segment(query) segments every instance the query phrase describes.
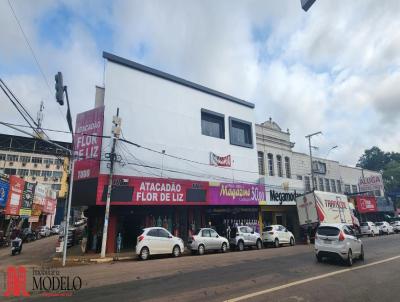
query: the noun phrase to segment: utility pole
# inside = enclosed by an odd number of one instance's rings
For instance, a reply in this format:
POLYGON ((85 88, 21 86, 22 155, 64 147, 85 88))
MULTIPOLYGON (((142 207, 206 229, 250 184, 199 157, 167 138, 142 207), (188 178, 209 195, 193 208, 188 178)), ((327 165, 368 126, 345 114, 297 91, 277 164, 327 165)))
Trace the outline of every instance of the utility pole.
POLYGON ((314 182, 314 176, 313 165, 312 152, 311 137, 317 135, 322 134, 322 132, 320 131, 313 133, 306 136, 304 137, 307 138, 308 138, 309 146, 310 159, 311 175, 311 190, 313 191, 315 189, 314 182))
POLYGON ((109 180, 107 193, 106 204, 104 223, 102 239, 101 254, 101 258, 105 258, 106 252, 106 248, 108 228, 109 215, 110 209, 110 205, 112 189, 112 185, 113 181, 112 181, 114 170, 114 163, 117 157, 115 151, 116 143, 119 137, 121 130, 121 119, 119 116, 119 108, 117 108, 117 115, 113 117, 113 128, 112 126, 113 141, 111 149, 111 153, 105 155, 109 157, 110 163, 109 162, 110 167, 109 180))

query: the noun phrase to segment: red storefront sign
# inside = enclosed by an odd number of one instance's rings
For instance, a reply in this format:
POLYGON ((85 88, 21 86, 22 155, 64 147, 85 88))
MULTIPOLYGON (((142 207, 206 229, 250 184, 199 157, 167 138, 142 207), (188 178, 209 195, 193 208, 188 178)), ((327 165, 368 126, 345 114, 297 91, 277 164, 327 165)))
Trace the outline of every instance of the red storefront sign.
POLYGON ((359 213, 362 213, 377 212, 377 207, 376 198, 372 196, 358 196, 356 197, 357 209, 359 213))
MULTIPOLYGON (((116 205, 197 205, 206 204, 207 198, 208 182, 187 180, 176 180, 157 178, 131 177, 126 176, 113 176, 113 187, 111 197, 111 204, 116 205)), ((105 205, 108 186, 108 175, 100 175, 97 196, 97 205, 105 205)))
POLYGON ((99 175, 101 154, 102 138, 103 132, 104 110, 104 106, 103 106, 78 114, 76 121, 76 131, 74 137, 74 153, 75 157, 74 176, 74 180, 79 180, 93 178, 97 177, 99 175))
POLYGON ((9 180, 10 182, 10 186, 5 212, 6 215, 19 215, 19 212, 21 205, 22 198, 25 182, 24 180, 16 176, 12 175, 9 180))

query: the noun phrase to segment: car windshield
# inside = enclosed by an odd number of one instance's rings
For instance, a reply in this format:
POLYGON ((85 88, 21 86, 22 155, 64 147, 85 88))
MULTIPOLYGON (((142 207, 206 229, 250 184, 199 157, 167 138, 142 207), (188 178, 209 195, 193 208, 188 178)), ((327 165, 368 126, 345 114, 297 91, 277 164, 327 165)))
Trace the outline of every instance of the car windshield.
POLYGON ((269 226, 267 227, 266 227, 262 230, 265 231, 272 231, 273 229, 273 227, 269 226))
POLYGON ((317 233, 318 235, 329 236, 337 236, 339 234, 340 230, 338 228, 334 227, 323 226, 318 228, 317 233))
POLYGON ((377 222, 374 224, 378 226, 383 225, 383 222, 377 222))
POLYGON ((364 222, 360 224, 362 225, 360 226, 368 226, 368 223, 364 222))

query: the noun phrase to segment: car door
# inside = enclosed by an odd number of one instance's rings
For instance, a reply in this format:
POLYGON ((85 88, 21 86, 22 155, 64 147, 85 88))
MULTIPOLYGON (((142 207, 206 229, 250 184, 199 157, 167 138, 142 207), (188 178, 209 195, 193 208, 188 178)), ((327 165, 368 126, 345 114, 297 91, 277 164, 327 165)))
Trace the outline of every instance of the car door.
POLYGON ((218 241, 220 241, 218 233, 215 230, 211 229, 210 230, 210 241, 211 241, 210 245, 211 249, 215 249, 214 250, 218 249, 223 245, 218 241))
POLYGON ((164 229, 159 228, 158 231, 159 238, 158 239, 160 246, 160 253, 172 253, 173 245, 173 240, 172 236, 169 232, 164 229))
POLYGON ((361 240, 357 238, 357 237, 353 230, 350 228, 346 226, 344 227, 344 231, 348 238, 350 242, 350 247, 353 253, 353 255, 359 255, 361 252, 361 240))
POLYGON ((248 234, 247 232, 248 236, 248 244, 251 245, 255 245, 256 243, 257 237, 254 231, 251 227, 246 227, 248 234))
POLYGON ((211 240, 211 236, 210 231, 209 229, 203 229, 201 233, 202 241, 204 244, 206 250, 212 249, 211 248, 212 244, 211 240))
POLYGON ((159 238, 158 229, 150 229, 145 236, 147 243, 147 245, 149 249, 151 254, 158 254, 162 252, 160 251, 161 247, 159 238))
POLYGON ((240 230, 240 232, 243 237, 244 243, 245 245, 249 245, 249 238, 250 240, 249 236, 250 234, 248 232, 247 227, 244 226, 239 228, 240 230))
POLYGON ((289 238, 289 233, 287 229, 283 226, 281 226, 281 231, 283 239, 285 243, 288 243, 290 239, 289 238))

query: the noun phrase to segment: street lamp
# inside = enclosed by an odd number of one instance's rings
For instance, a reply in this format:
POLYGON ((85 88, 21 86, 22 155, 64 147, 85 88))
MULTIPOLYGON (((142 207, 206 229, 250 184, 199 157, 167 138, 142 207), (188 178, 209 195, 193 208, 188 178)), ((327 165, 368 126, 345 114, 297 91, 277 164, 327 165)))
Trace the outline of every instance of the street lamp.
POLYGON ((311 190, 313 191, 315 187, 314 186, 314 174, 313 167, 312 152, 311 137, 321 134, 323 133, 320 131, 313 133, 305 136, 306 139, 307 137, 309 144, 310 161, 311 167, 311 190))
POLYGON ((332 147, 331 147, 328 151, 325 157, 327 159, 330 152, 331 151, 338 148, 338 146, 336 145, 332 147))

